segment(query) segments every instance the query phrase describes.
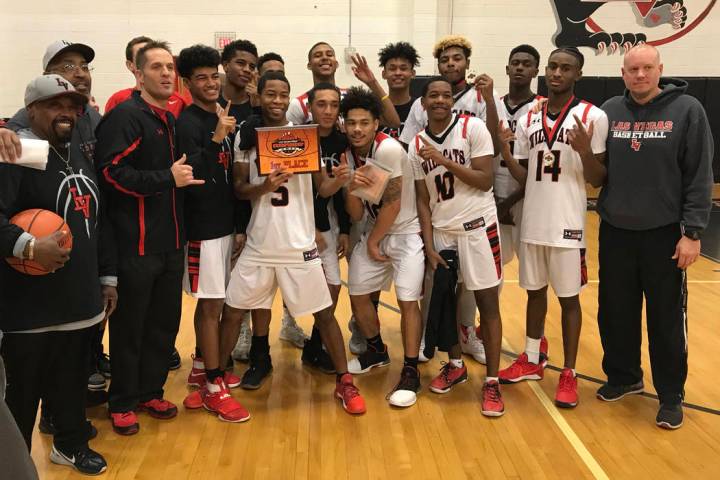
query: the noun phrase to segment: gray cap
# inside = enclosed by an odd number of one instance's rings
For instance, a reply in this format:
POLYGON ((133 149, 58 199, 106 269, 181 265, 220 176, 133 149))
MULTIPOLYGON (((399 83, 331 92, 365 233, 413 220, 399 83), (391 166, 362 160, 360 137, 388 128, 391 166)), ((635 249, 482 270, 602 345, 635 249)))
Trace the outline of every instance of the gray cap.
POLYGON ((88 63, 94 59, 95 53, 91 47, 80 43, 74 43, 63 40, 57 40, 48 46, 43 57, 43 71, 47 71, 48 64, 58 55, 65 52, 70 51, 76 52, 82 55, 88 63))
POLYGON ((35 102, 45 100, 59 96, 66 95, 70 96, 84 106, 88 101, 88 97, 76 91, 72 84, 59 75, 55 74, 46 74, 35 78, 27 85, 25 93, 24 102, 26 107, 35 102))

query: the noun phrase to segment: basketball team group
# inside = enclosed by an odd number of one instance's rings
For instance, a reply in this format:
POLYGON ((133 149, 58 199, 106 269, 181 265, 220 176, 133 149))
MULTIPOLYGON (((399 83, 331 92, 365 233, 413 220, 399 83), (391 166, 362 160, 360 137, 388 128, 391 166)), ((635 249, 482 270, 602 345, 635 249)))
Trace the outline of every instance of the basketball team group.
POLYGON ((353 55, 352 70, 360 85, 341 89, 334 81, 339 59, 330 43, 316 42, 306 56, 314 87, 305 93, 292 90, 281 54, 261 54, 250 40, 231 41, 222 51, 200 44, 173 53, 167 43, 142 36, 130 40, 124 56, 136 84, 111 96, 101 116, 91 92, 94 50, 85 44, 60 41, 50 44, 42 60, 42 74, 27 83, 23 108, 0 127, 0 254, 0 351, 7 379, 4 409, 13 425, 1 425, 0 436, 9 451, 14 437, 26 458, 41 403, 40 431, 54 435, 50 461, 93 475, 107 470, 106 460, 87 443, 98 433, 85 414, 86 398, 108 386, 108 414, 115 433, 135 435, 148 416, 161 421, 179 414, 163 390, 169 370, 181 364, 174 346, 180 323, 183 292, 195 298, 194 325, 196 341, 183 409, 208 411, 225 422, 244 422, 252 418, 233 389, 261 389, 273 370, 269 337, 272 307, 278 288, 284 305, 279 338, 302 349, 301 363, 337 378, 332 395, 349 415, 366 414, 362 375, 391 363, 378 314, 379 294, 393 287, 399 310, 404 360, 386 400, 394 408, 411 408, 423 387, 437 394, 467 395, 468 359, 487 365, 478 407, 483 416, 498 417, 519 407, 504 404, 501 390, 518 382, 542 380, 550 353, 544 331, 549 286, 561 305, 562 345, 562 366, 554 401, 560 408, 575 408, 580 403, 575 368, 582 323, 580 293, 586 282, 586 184, 599 188, 599 325, 606 382, 597 391, 597 399, 610 402, 645 391, 641 366, 642 310, 645 302, 653 385, 659 397, 658 427, 680 428, 687 368, 687 268, 696 261, 711 210, 713 141, 705 111, 682 80, 665 77, 659 51, 648 44, 627 50, 618 67, 627 91, 598 107, 574 95, 586 58, 577 48, 564 45, 542 55, 529 44, 510 49, 506 68, 509 91, 501 97, 488 74, 471 74, 472 45, 466 37, 455 35, 441 38, 430 52, 440 74, 412 84, 422 56, 407 41, 388 44, 378 52, 381 79, 363 55, 353 55), (518 257, 520 286, 527 292, 525 349, 507 368, 500 369, 502 326, 499 302, 505 264, 518 257), (301 140, 317 138, 319 167, 304 173, 289 167, 268 169, 267 152, 292 155, 301 140), (343 285, 347 287, 352 312, 348 355, 335 310, 343 285), (421 385, 420 365, 437 355, 443 359, 441 371, 426 385, 421 385), (541 98, 532 87, 541 70, 548 94, 541 98), (294 319, 313 314, 313 330, 305 332, 294 319), (234 360, 248 363, 241 377, 234 373, 234 360), (105 327, 109 328, 109 356, 102 351, 105 327), (347 282, 341 279, 340 261, 347 260, 347 282), (279 140, 266 141, 267 132, 277 132, 279 140))

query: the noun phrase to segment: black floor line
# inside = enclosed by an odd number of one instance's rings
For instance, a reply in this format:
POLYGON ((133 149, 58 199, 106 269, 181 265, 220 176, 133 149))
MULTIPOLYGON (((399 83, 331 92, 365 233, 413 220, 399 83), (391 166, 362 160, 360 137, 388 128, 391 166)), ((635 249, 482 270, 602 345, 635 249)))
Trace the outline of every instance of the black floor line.
MULTIPOLYGON (((685 402, 683 402, 683 406, 686 408, 720 416, 720 410, 685 402)), ((594 377, 579 373, 575 373, 577 377, 600 385, 606 383, 602 380, 594 377)), ((394 312, 399 314, 400 310, 396 307, 380 300, 379 304, 384 307, 394 312)), ((645 392, 639 395, 657 400, 658 399, 657 395, 645 392)), ((513 352, 502 350, 502 353, 512 358, 517 358, 518 355, 513 352)), ((547 368, 558 372, 562 372, 562 368, 549 364, 548 363, 547 368)), ((348 285, 344 282, 342 283, 346 285, 348 285)))

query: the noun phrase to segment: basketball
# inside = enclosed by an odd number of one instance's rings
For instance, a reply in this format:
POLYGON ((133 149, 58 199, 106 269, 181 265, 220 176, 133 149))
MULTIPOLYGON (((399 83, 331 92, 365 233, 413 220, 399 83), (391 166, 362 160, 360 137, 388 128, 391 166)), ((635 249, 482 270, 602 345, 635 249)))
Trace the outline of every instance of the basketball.
MULTIPOLYGON (((28 209, 17 214, 10 219, 10 223, 18 226, 38 239, 46 237, 58 231, 66 231, 66 234, 59 243, 60 246, 66 248, 72 248, 72 235, 69 227, 65 222, 62 217, 51 211, 42 209, 28 209)), ((5 259, 11 267, 22 273, 32 275, 44 275, 50 272, 33 260, 24 260, 13 257, 9 257, 5 259)))

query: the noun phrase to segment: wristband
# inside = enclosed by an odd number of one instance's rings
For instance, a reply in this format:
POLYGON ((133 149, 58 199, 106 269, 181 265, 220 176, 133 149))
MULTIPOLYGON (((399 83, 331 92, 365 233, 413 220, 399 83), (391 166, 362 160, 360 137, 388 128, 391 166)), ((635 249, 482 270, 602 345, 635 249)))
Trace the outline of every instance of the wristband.
POLYGON ((380 98, 381 102, 382 102, 389 98, 389 94, 387 94, 380 98))

